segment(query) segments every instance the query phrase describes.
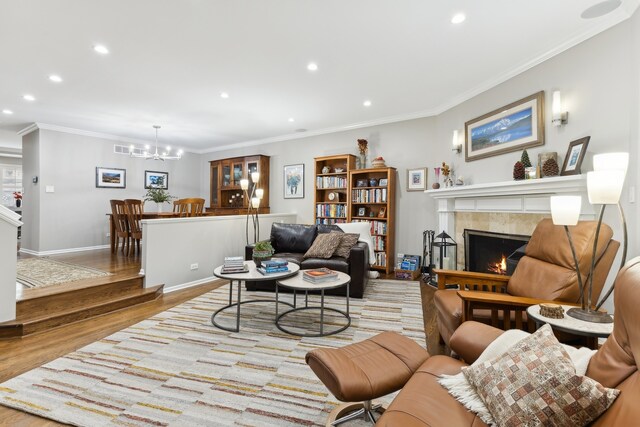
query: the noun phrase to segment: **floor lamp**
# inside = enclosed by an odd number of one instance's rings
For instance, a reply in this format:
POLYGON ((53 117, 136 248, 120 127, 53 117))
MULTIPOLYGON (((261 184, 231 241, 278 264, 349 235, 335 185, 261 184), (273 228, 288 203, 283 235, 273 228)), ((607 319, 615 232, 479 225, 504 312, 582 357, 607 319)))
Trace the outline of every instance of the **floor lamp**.
POLYGON ((592 292, 597 250, 598 239, 605 209, 607 205, 617 205, 621 218, 623 230, 623 251, 620 269, 626 261, 628 243, 626 222, 622 208, 619 202, 628 165, 628 153, 607 153, 594 156, 594 171, 587 173, 587 188, 590 204, 595 205, 601 205, 595 234, 588 283, 582 283, 580 271, 568 226, 577 224, 580 213, 581 201, 580 196, 551 196, 551 208, 554 224, 564 226, 572 252, 581 293, 580 294, 581 307, 568 310, 567 315, 585 321, 597 323, 612 323, 612 317, 598 310, 610 295, 615 286, 615 282, 593 310, 592 292))
POLYGON ((250 190, 250 184, 249 179, 241 179, 240 181, 241 189, 244 191, 248 206, 247 209, 245 229, 247 246, 250 244, 249 235, 249 221, 251 220, 253 227, 254 244, 257 242, 259 235, 259 223, 258 212, 260 203, 265 190, 257 188, 260 177, 260 172, 251 172, 251 180, 253 184, 250 190))

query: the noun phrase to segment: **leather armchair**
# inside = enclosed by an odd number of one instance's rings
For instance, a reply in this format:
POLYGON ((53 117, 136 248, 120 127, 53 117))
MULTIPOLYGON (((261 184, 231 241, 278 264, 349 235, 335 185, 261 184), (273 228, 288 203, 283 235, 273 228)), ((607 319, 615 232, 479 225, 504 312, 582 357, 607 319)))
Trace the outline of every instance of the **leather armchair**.
MULTIPOLYGON (((564 228, 553 224, 550 219, 544 219, 537 226, 526 249, 525 255, 520 260, 512 276, 460 271, 436 270, 438 277, 438 289, 435 294, 434 301, 437 312, 437 321, 441 342, 448 344, 453 333, 463 321, 474 320, 505 329, 514 328, 532 330, 534 325, 526 316, 526 308, 534 304, 553 301, 579 305, 580 292, 574 262, 564 228), (459 289, 445 289, 452 284, 457 284, 459 289)), ((613 232, 609 226, 602 224, 597 247, 592 299, 593 303, 597 302, 619 247, 619 242, 612 240, 613 232)), ((582 221, 570 229, 575 248, 583 283, 588 284, 596 226, 596 221, 582 221)))

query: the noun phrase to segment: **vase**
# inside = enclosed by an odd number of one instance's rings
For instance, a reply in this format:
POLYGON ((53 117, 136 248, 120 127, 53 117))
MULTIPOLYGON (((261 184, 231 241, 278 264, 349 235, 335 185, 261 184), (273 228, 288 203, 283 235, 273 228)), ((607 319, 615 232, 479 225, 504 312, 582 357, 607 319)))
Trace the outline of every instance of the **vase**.
POLYGON ((16 199, 15 204, 16 207, 19 208, 20 208, 22 203, 21 199, 16 199))
POLYGON ((156 202, 157 207, 157 211, 158 213, 162 213, 163 211, 163 203, 161 202, 156 202))
POLYGON ((358 169, 366 169, 367 167, 367 155, 366 153, 362 154, 362 152, 358 157, 358 169))
POLYGON ((260 267, 262 262, 271 259, 272 254, 268 250, 267 252, 259 251, 253 251, 253 255, 252 256, 253 260, 256 265, 256 267, 260 267))

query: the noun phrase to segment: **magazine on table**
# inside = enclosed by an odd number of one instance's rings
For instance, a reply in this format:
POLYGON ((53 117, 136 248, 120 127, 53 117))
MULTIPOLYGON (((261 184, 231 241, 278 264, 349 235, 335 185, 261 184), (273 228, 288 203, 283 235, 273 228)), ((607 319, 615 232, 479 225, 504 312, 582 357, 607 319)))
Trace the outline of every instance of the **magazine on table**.
POLYGON ((319 268, 317 269, 304 270, 303 275, 303 280, 314 283, 321 283, 325 282, 338 280, 338 273, 334 271, 327 268, 319 268))

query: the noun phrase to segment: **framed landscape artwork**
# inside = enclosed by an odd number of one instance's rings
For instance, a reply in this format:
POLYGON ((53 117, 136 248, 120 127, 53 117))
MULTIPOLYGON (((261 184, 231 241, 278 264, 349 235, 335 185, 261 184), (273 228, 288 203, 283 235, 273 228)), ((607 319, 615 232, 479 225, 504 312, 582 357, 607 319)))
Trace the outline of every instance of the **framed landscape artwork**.
POLYGON ((126 188, 126 169, 109 168, 101 167, 96 167, 96 188, 117 188, 122 189, 126 188))
POLYGON ((304 198, 304 164, 297 164, 293 165, 288 165, 284 166, 284 199, 291 199, 304 198))
POLYGON ((426 185, 427 168, 417 168, 413 169, 407 169, 407 191, 422 191, 426 190, 427 183, 426 185))
POLYGON ((520 150, 530 147, 544 145, 544 92, 542 91, 495 110, 465 123, 465 161, 471 161, 520 150))
POLYGON ((145 176, 144 189, 161 189, 168 190, 168 172, 152 171, 145 171, 145 176))
POLYGON ((560 175, 573 175, 581 173, 581 165, 585 156, 590 138, 590 136, 588 136, 571 142, 564 160, 560 175))

